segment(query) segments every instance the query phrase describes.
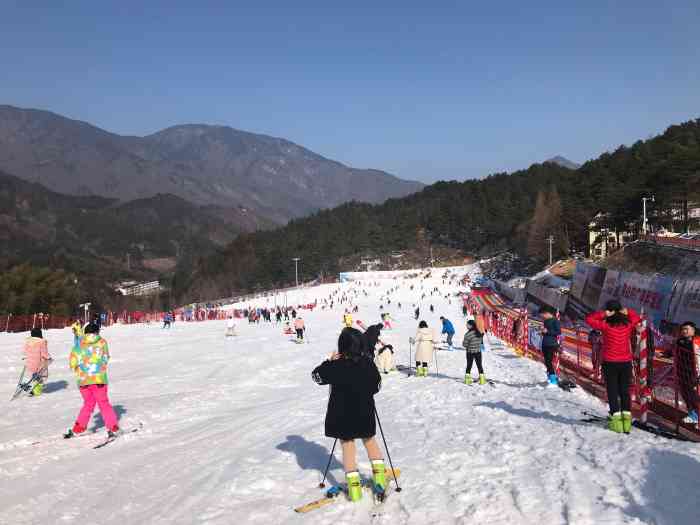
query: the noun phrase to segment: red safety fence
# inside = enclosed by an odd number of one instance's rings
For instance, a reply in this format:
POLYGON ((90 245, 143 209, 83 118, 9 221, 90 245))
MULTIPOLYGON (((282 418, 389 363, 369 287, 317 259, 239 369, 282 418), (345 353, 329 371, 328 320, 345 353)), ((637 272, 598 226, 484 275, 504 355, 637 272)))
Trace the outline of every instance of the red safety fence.
POLYGON ((700 250, 700 239, 694 238, 693 239, 676 237, 671 237, 652 235, 647 235, 643 238, 649 242, 653 242, 657 244, 688 249, 696 250, 700 250))
MULTIPOLYGON (((700 427, 696 424, 683 423, 683 419, 690 410, 700 408, 700 389, 697 366, 700 353, 700 337, 693 350, 681 347, 671 338, 660 334, 645 320, 631 342, 635 357, 634 368, 634 379, 631 391, 635 416, 643 422, 651 415, 665 425, 692 432, 700 439, 700 427)), ((487 289, 482 289, 463 296, 465 306, 477 319, 477 323, 483 322, 485 330, 505 342, 520 355, 543 361, 540 344, 542 321, 529 318, 526 309, 511 306, 497 294, 487 289)), ((607 399, 604 381, 601 371, 601 335, 587 326, 562 327, 560 367, 575 379, 578 384, 603 400, 607 399)))

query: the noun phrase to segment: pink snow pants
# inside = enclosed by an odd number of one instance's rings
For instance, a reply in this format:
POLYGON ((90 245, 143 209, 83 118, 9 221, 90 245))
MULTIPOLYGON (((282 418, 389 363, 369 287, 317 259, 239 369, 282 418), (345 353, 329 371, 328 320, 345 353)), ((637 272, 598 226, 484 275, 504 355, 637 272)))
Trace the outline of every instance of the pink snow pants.
POLYGON ((96 404, 97 404, 107 429, 110 430, 117 426, 117 417, 108 399, 108 385, 97 385, 93 384, 81 387, 79 389, 84 402, 77 419, 77 423, 84 428, 87 428, 91 416, 96 404))

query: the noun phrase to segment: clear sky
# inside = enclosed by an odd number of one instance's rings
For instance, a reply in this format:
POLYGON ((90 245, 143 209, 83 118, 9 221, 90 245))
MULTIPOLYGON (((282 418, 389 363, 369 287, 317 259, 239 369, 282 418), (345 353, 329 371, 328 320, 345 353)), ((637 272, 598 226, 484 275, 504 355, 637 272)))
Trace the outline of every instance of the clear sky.
POLYGON ((283 137, 354 167, 382 169, 406 178, 424 181, 481 177, 494 172, 515 170, 560 154, 580 163, 614 147, 662 132, 668 125, 700 117, 700 0, 543 2, 509 1, 303 1, 208 2, 180 1, 49 2, 0 2, 0 103, 46 109, 119 133, 144 135, 178 123, 211 123, 283 137))

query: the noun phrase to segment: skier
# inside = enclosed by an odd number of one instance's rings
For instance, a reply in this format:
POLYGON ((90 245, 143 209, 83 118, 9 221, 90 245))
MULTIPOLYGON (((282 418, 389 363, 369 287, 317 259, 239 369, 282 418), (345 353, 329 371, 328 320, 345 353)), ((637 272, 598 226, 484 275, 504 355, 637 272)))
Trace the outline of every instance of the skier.
POLYGON ((29 336, 25 341, 24 348, 26 373, 30 376, 30 381, 24 389, 28 391, 30 396, 38 396, 42 393, 44 384, 48 376, 48 366, 52 359, 48 352, 47 341, 43 339, 41 329, 37 327, 32 329, 29 336))
POLYGON ((420 315, 420 311, 419 307, 416 307, 414 311, 414 316, 415 320, 419 320, 418 319, 420 315))
POLYGON ((313 370, 312 378, 319 385, 331 385, 329 399, 325 421, 325 436, 340 439, 349 499, 355 503, 362 498, 362 488, 356 461, 355 439, 362 439, 371 463, 374 485, 386 489, 385 467, 381 451, 375 439, 376 427, 374 395, 381 389, 381 377, 373 361, 367 358, 366 340, 359 330, 347 327, 342 330, 338 340, 338 351, 332 354, 329 359, 313 370))
POLYGON ((392 328, 391 322, 391 318, 390 314, 387 312, 383 314, 383 318, 384 328, 391 330, 392 328))
POLYGON ((681 326, 681 336, 677 342, 677 347, 676 372, 680 393, 687 407, 687 415, 683 421, 690 424, 698 425, 698 411, 700 407, 700 396, 698 393, 698 386, 700 379, 698 372, 698 365, 700 362, 700 336, 696 336, 696 325, 692 322, 684 322, 681 326))
POLYGON ((73 346, 78 346, 80 342, 80 339, 83 335, 83 329, 79 319, 77 317, 71 325, 71 329, 74 336, 74 342, 73 346))
POLYGON ((442 329, 441 334, 446 334, 447 340, 448 350, 453 351, 452 345, 452 341, 455 331, 453 324, 447 319, 442 316, 441 315, 440 319, 442 323, 442 329))
POLYGON ((375 359, 375 363, 379 371, 387 375, 390 371, 395 369, 394 356, 394 352, 392 344, 388 344, 380 343, 382 344, 381 348, 377 351, 377 355, 375 359))
POLYGON ((348 309, 346 309, 343 316, 343 323, 346 327, 351 328, 352 328, 353 320, 352 315, 350 314, 348 309))
POLYGON ((117 417, 108 398, 108 386, 107 367, 110 356, 107 341, 100 336, 98 326, 90 322, 85 328, 85 334, 78 347, 73 348, 70 354, 69 365, 76 375, 80 393, 83 399, 83 405, 73 427, 63 437, 70 438, 85 431, 96 403, 97 404, 107 429, 109 438, 115 436, 119 430, 117 417))
POLYGON ((548 386, 558 386, 558 378, 553 363, 555 357, 560 350, 559 337, 561 334, 561 327, 560 323, 555 317, 556 310, 548 306, 541 307, 540 312, 544 320, 543 325, 541 349, 548 376, 548 386))
POLYGON ((228 317, 227 324, 226 337, 233 336, 237 335, 235 331, 235 323, 233 315, 228 317))
POLYGON ((434 313, 434 307, 431 303, 430 305, 430 312, 433 313, 434 313))
POLYGON ((170 313, 166 312, 163 319, 163 324, 162 328, 170 328, 171 326, 172 318, 170 313))
POLYGON ((486 383, 486 380, 482 364, 482 354, 483 334, 478 331, 475 320, 469 320, 467 323, 468 330, 465 334, 463 340, 463 345, 466 351, 467 363, 466 372, 464 382, 468 385, 472 383, 471 369, 474 362, 476 363, 479 374, 479 384, 482 385, 486 383))
POLYGON ((632 309, 623 308, 618 300, 609 300, 605 306, 605 310, 592 313, 586 317, 586 323, 602 333, 602 367, 606 384, 610 415, 608 417, 608 428, 617 433, 629 433, 631 429, 631 405, 629 389, 631 380, 633 356, 631 350, 631 335, 641 320, 638 314, 632 309))
POLYGON ((428 327, 427 323, 422 319, 419 324, 415 339, 416 349, 416 377, 427 377, 428 373, 428 364, 432 358, 434 339, 435 341, 434 331, 428 327))
POLYGON ((294 328, 296 332, 296 342, 303 342, 305 327, 304 321, 301 316, 295 318, 294 324, 294 328))

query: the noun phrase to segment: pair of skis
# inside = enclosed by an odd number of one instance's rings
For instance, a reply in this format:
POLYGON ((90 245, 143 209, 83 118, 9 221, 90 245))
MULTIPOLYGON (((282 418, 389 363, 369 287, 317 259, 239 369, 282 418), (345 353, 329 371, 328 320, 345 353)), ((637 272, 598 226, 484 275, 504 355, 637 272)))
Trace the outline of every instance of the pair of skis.
MULTIPOLYGON (((682 435, 648 423, 642 422, 638 420, 633 420, 632 425, 633 427, 650 433, 654 435, 668 439, 672 439, 682 441, 691 441, 691 440, 682 435)), ((579 420, 585 423, 595 423, 607 425, 608 418, 585 411, 583 413, 585 417, 579 420)))
MULTIPOLYGON (((333 503, 347 499, 347 486, 343 484, 331 486, 322 498, 310 502, 293 510, 298 513, 306 513, 326 506, 333 503)), ((372 493, 375 506, 383 504, 387 499, 391 491, 392 486, 389 482, 398 478, 400 474, 400 469, 387 469, 385 474, 387 482, 387 487, 383 489, 374 485, 371 480, 365 479, 361 480, 363 491, 372 493)))
MULTIPOLYGON (((97 436, 98 432, 96 431, 88 431, 78 434, 73 434, 70 430, 62 435, 36 441, 31 443, 32 446, 40 446, 55 443, 68 439, 72 440, 90 438, 97 436)), ((143 428, 143 423, 139 422, 137 425, 117 431, 117 432, 107 436, 93 446, 93 449, 97 449, 102 448, 110 444, 120 437, 129 434, 135 433, 143 428)))

